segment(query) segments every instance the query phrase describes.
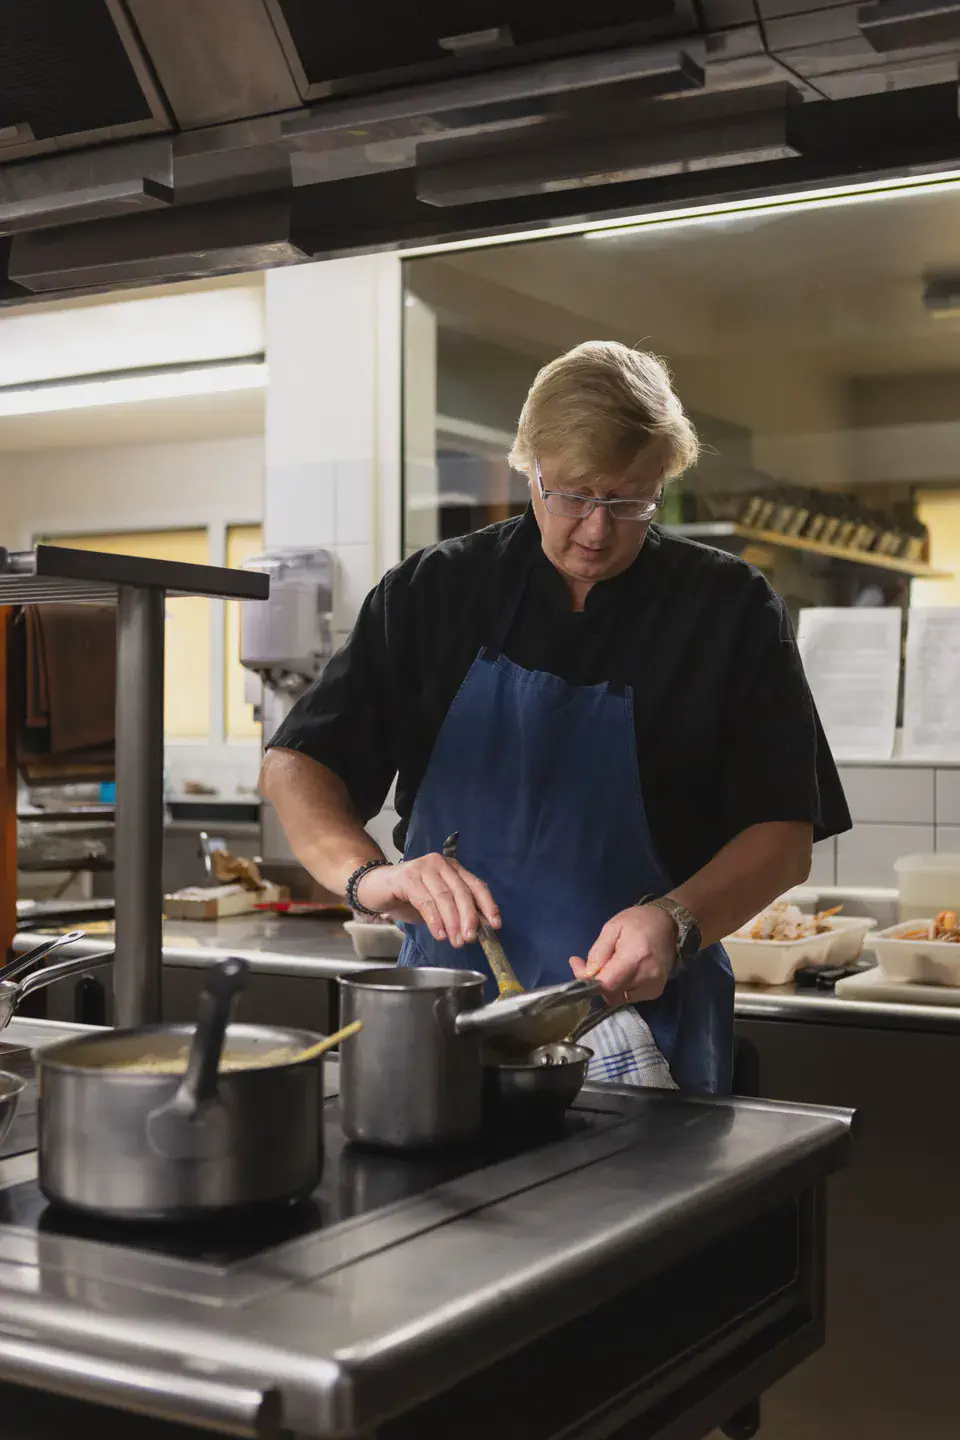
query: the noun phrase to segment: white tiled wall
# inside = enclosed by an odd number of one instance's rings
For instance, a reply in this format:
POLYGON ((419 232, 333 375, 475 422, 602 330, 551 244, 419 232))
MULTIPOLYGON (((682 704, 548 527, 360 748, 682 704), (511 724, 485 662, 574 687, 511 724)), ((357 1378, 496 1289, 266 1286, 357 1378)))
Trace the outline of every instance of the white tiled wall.
MULTIPOLYGON (((833 842, 835 853, 835 883, 839 885, 893 886, 896 882, 894 866, 896 859, 912 853, 960 852, 960 768, 891 765, 841 766, 840 773, 854 824, 852 831, 833 842)), ((816 850, 813 875, 815 882, 826 884, 830 841, 816 850)))
MULTIPOLYGON (((331 551, 335 562, 333 630, 338 645, 348 637, 363 600, 383 572, 400 558, 401 348, 402 283, 399 256, 375 254, 272 271, 266 277, 266 326, 269 378, 266 409, 264 523, 267 546, 317 546, 331 551)), ((391 800, 369 828, 383 846, 388 847, 396 817, 391 800)))

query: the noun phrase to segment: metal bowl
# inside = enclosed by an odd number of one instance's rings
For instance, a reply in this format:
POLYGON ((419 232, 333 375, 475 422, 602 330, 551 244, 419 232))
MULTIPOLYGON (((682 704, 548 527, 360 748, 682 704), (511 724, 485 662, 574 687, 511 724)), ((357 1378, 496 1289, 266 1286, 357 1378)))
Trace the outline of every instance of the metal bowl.
POLYGON ((26 1082, 23 1078, 10 1072, 0 1071, 0 1146, 6 1140, 13 1123, 26 1082))
POLYGON ((567 1043, 555 1043, 539 1047, 523 1057, 506 1057, 488 1053, 484 1056, 483 1079, 484 1114, 492 1120, 509 1119, 526 1123, 546 1123, 560 1120, 581 1091, 593 1052, 586 1047, 567 1043))

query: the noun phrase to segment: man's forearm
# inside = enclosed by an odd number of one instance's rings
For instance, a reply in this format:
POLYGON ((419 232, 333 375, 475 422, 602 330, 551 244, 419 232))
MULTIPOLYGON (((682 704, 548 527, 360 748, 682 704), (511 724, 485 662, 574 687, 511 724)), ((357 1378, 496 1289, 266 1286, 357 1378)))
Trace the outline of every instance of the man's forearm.
POLYGON ((705 946, 721 940, 747 922, 786 890, 807 880, 811 863, 812 826, 798 822, 771 822, 750 827, 730 842, 703 868, 669 894, 693 913, 701 929, 705 946))
POLYGON ((324 888, 339 896, 344 894, 347 882, 356 869, 370 859, 382 859, 382 852, 358 819, 345 786, 338 776, 321 764, 298 752, 276 749, 267 752, 260 775, 260 793, 275 809, 297 859, 324 888))

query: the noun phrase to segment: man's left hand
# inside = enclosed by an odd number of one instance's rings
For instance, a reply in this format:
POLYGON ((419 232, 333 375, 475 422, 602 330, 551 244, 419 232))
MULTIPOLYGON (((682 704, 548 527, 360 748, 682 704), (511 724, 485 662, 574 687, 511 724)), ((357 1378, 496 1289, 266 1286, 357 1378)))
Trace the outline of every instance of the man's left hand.
POLYGON ((661 995, 675 967, 677 954, 677 932, 671 917, 659 908, 634 906, 617 914, 606 924, 585 961, 579 957, 573 957, 570 962, 576 978, 597 978, 602 986, 604 999, 611 1005, 651 1000, 661 995))

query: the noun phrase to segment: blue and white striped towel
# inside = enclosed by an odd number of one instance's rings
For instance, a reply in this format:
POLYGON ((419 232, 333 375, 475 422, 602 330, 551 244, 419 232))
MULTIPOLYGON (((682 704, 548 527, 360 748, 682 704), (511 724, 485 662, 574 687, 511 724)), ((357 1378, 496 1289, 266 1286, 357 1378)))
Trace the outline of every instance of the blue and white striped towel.
POLYGON ((649 1027, 634 1008, 622 1008, 613 1012, 584 1035, 582 1043, 593 1051, 587 1074, 587 1081, 615 1083, 646 1088, 678 1089, 665 1059, 659 1050, 649 1027))

